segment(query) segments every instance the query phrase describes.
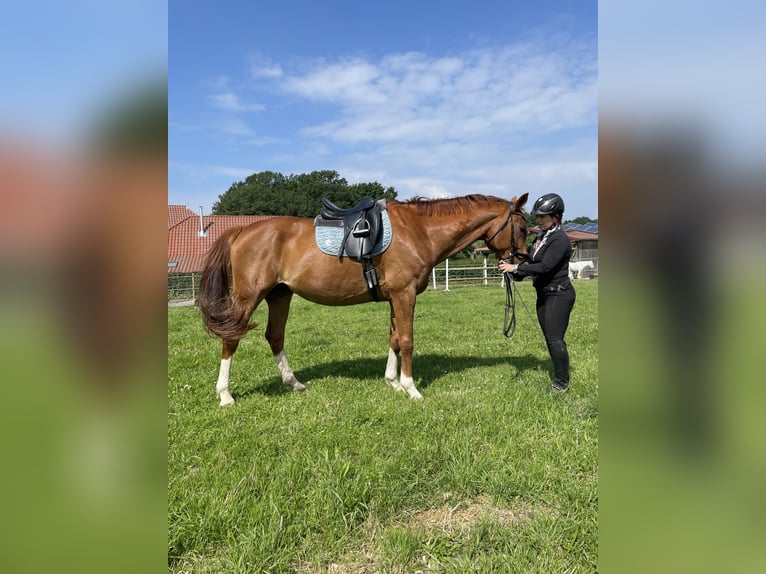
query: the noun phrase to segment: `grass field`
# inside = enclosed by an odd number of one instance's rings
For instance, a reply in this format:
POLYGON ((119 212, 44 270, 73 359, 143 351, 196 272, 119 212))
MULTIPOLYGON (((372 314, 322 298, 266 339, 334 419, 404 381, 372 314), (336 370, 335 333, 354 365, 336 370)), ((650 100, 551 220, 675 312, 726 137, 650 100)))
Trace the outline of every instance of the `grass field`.
MULTIPOLYGON (((517 302, 518 329, 510 341, 501 335, 505 292, 499 287, 466 287, 449 291, 428 291, 418 297, 415 320, 414 379, 425 400, 416 402, 390 388, 382 379, 387 356, 389 306, 385 303, 333 308, 294 298, 285 348, 296 376, 311 389, 306 394, 285 391, 263 335, 267 306, 254 313, 259 325, 241 344, 232 364, 232 392, 238 404, 220 409, 214 390, 220 358, 220 342, 204 332, 199 311, 191 307, 168 309, 168 472, 169 528, 168 567, 170 572, 335 572, 596 572, 598 500, 598 280, 576 282, 577 299, 567 337, 572 362, 572 388, 568 394, 549 395, 550 364, 540 330, 517 302)), ((527 282, 518 285, 529 309, 534 313, 534 292, 527 282)))

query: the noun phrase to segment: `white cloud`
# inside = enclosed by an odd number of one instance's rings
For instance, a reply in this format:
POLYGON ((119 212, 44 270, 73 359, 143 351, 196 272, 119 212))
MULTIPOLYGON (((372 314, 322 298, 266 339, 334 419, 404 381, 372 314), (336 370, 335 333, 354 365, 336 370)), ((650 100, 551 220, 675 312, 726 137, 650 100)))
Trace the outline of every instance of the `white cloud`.
POLYGON ((207 167, 212 174, 221 175, 237 179, 243 180, 257 171, 252 168, 243 168, 227 166, 216 165, 207 167))
POLYGON ((196 165, 182 162, 168 161, 168 167, 170 170, 179 171, 192 178, 204 178, 212 175, 229 177, 243 179, 257 171, 253 169, 222 165, 196 165))
POLYGON ((250 137, 255 135, 255 131, 243 120, 237 117, 228 117, 215 122, 212 126, 215 130, 226 135, 235 136, 245 136, 250 137))
POLYGON ((188 176, 194 177, 198 176, 198 167, 188 163, 174 161, 168 161, 168 169, 171 170, 181 172, 188 176))
POLYGON ((303 76, 292 76, 285 78, 281 84, 286 91, 300 95, 308 99, 321 100, 348 105, 355 105, 362 101, 367 105, 379 104, 384 103, 381 91, 375 84, 376 79, 381 75, 377 67, 360 59, 347 59, 334 64, 318 66, 316 70, 303 76))
POLYGON ((378 181, 386 187, 394 186, 402 200, 413 196, 444 197, 481 193, 510 198, 528 192, 533 198, 548 192, 562 193, 573 216, 597 214, 597 154, 596 131, 598 97, 595 45, 586 42, 568 46, 566 50, 547 50, 531 45, 503 46, 437 56, 416 52, 391 54, 375 59, 349 56, 328 60, 279 64, 259 55, 250 60, 250 84, 268 108, 248 125, 239 115, 252 103, 242 102, 230 82, 221 82, 208 102, 226 113, 223 120, 205 124, 212 131, 227 134, 228 153, 240 153, 239 163, 248 164, 254 147, 258 145, 258 166, 252 169, 220 166, 198 167, 207 174, 241 179, 263 168, 288 173, 303 173, 316 169, 335 169, 350 182, 378 181))
POLYGON ((541 133, 595 124, 597 104, 596 69, 590 62, 594 53, 573 49, 571 53, 535 52, 526 46, 477 50, 448 58, 435 58, 419 53, 392 54, 375 63, 358 58, 348 58, 333 62, 318 61, 309 73, 284 75, 279 84, 287 92, 311 100, 336 104, 340 110, 337 118, 305 128, 306 136, 327 138, 350 144, 369 142, 437 142, 449 139, 482 138, 493 140, 500 134, 519 133, 541 133))
POLYGON ((250 75, 254 78, 273 79, 281 77, 283 73, 281 66, 272 62, 270 58, 258 55, 251 56, 250 75))
POLYGON ((392 184, 397 190, 404 189, 408 189, 407 197, 421 197, 431 199, 453 197, 457 195, 448 189, 449 184, 432 178, 403 178, 393 180, 392 184))
POLYGON ((289 139, 284 138, 266 137, 257 137, 246 140, 245 143, 249 145, 258 147, 276 145, 288 145, 291 143, 289 139))
POLYGON ((221 75, 205 80, 204 82, 208 87, 216 90, 220 90, 227 89, 231 83, 231 79, 226 75, 221 75))
POLYGON ((572 215, 596 215, 595 201, 597 185, 597 158, 595 141, 584 139, 559 147, 539 146, 505 147, 486 141, 447 142, 431 145, 388 143, 364 153, 356 153, 345 158, 339 169, 344 176, 351 173, 356 181, 378 181, 387 186, 395 186, 400 199, 414 196, 433 197, 457 196, 478 193, 510 198, 528 192, 534 197, 550 192, 561 193, 568 201, 576 195, 583 195, 589 198, 570 205, 579 211, 572 215))
POLYGON ((248 104, 241 102, 240 98, 234 93, 230 91, 209 96, 208 99, 214 107, 228 111, 236 112, 251 111, 261 111, 266 108, 261 104, 248 104))

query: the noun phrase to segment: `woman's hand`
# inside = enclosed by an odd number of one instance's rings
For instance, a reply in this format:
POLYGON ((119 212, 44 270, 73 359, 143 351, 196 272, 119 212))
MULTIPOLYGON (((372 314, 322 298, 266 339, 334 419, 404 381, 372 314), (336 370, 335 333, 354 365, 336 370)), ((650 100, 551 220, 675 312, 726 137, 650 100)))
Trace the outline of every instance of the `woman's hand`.
POLYGON ((518 270, 518 265, 508 262, 504 260, 501 260, 498 266, 499 270, 503 273, 514 273, 518 270))

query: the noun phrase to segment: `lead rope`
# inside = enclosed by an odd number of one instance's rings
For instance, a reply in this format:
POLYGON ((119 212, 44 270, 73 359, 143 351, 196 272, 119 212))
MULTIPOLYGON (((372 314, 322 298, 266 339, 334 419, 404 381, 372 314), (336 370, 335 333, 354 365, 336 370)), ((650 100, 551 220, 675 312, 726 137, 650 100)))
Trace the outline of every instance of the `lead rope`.
POLYGON ((511 338, 515 332, 516 328, 515 297, 514 298, 513 288, 515 284, 511 274, 506 272, 503 275, 505 281, 506 297, 505 312, 503 326, 503 335, 507 338, 511 338))
POLYGON ((503 327, 503 335, 508 338, 511 338, 515 332, 516 328, 515 296, 518 296, 532 323, 534 326, 534 319, 518 289, 514 280, 510 273, 503 273, 506 290, 506 298, 505 313, 503 327))

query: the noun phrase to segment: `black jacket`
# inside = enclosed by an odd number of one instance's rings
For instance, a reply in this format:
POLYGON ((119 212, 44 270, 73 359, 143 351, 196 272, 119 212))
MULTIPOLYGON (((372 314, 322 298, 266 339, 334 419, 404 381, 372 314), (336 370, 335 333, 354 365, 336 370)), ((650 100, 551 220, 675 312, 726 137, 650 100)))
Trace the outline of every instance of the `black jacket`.
POLYGON ((537 239, 529 251, 530 259, 529 263, 523 263, 518 267, 516 275, 521 278, 532 276, 535 288, 539 290, 544 288, 561 284, 565 285, 569 283, 569 263, 571 255, 571 246, 570 241, 565 232, 560 225, 542 234, 538 235, 537 239))

